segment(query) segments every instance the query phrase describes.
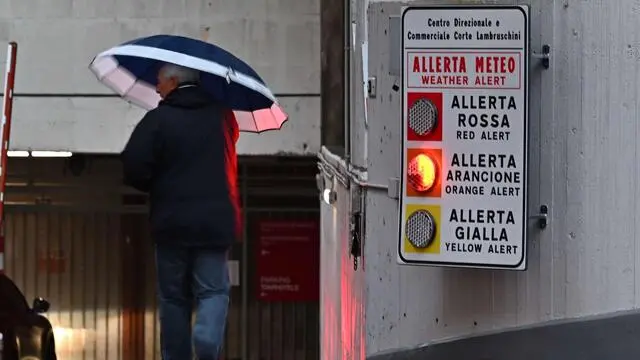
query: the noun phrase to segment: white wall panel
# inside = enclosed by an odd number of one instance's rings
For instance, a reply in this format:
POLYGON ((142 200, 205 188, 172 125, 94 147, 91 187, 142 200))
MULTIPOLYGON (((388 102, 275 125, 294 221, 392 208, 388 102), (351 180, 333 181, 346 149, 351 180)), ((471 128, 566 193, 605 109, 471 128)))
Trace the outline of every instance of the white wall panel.
MULTIPOLYGON (((121 151, 134 127, 145 113, 139 109, 118 98, 33 98, 19 97, 15 99, 11 141, 11 148, 17 150, 66 150, 90 153, 117 153, 121 151)), ((290 120, 278 131, 256 134, 242 133, 238 145, 238 153, 247 155, 289 153, 300 154, 312 154, 318 151, 320 139, 320 99, 316 97, 288 98, 282 98, 282 104, 290 116, 290 120)))
POLYGON ((125 141, 129 126, 138 115, 126 105, 111 99, 82 99, 81 95, 106 93, 110 91, 98 83, 87 67, 97 53, 126 40, 159 33, 184 35, 201 39, 220 45, 243 59, 253 66, 276 94, 295 94, 314 95, 317 99, 280 99, 289 108, 297 104, 302 109, 290 111, 292 125, 281 133, 261 137, 259 146, 252 140, 240 149, 245 154, 284 152, 305 153, 303 142, 312 150, 318 150, 320 137, 319 117, 320 67, 320 45, 319 0, 133 0, 8 0, 0 2, 0 58, 4 62, 6 47, 1 45, 11 40, 19 43, 16 89, 17 94, 74 94, 75 99, 54 99, 34 98, 23 100, 17 109, 16 120, 30 121, 29 129, 46 129, 50 132, 47 138, 23 132, 14 137, 14 146, 38 148, 65 148, 76 151, 118 152, 125 141), (51 118, 64 119, 56 122, 51 118))
MULTIPOLYGON (((640 205, 640 159, 638 151, 640 107, 640 44, 638 40, 640 8, 635 0, 604 1, 552 0, 506 1, 420 1, 412 4, 526 3, 531 5, 531 49, 538 52, 543 43, 551 45, 551 68, 545 71, 532 59, 530 95, 531 147, 530 210, 533 215, 543 203, 550 208, 549 226, 542 232, 532 222, 529 249, 529 269, 525 272, 518 272, 409 266, 396 264, 398 220, 397 200, 389 198, 385 192, 369 191, 367 197, 367 221, 364 253, 366 297, 366 354, 490 331, 543 323, 551 320, 577 318, 638 308, 640 304, 640 216, 637 210, 640 205)), ((368 140, 360 134, 352 135, 353 147, 361 147, 363 139, 368 142, 368 182, 385 185, 390 178, 400 177, 401 125, 401 93, 392 91, 392 85, 400 79, 388 74, 390 52, 389 16, 400 14, 402 3, 373 1, 369 10, 368 74, 376 77, 377 97, 368 101, 368 140)), ((337 220, 327 220, 326 227, 337 220)))

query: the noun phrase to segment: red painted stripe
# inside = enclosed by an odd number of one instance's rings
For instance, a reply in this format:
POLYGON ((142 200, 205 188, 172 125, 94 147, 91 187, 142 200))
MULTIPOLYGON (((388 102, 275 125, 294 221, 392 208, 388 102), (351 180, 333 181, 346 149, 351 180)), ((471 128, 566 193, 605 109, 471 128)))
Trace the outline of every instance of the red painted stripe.
MULTIPOLYGON (((11 127, 12 115, 13 93, 15 78, 15 74, 17 51, 17 43, 11 41, 8 48, 8 58, 4 92, 3 104, 5 121, 2 132, 0 159, 0 167, 1 171, 0 176, 0 192, 4 192, 6 187, 7 165, 7 160, 11 127)), ((0 221, 4 221, 4 200, 0 202, 0 221)), ((5 226, 1 222, 0 226, 5 226)))

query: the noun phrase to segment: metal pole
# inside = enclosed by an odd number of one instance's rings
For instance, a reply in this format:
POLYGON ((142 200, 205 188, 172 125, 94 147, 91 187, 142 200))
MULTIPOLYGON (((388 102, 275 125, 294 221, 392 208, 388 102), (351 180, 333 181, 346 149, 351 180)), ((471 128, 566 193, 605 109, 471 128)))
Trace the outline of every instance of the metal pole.
POLYGON ((5 71, 4 96, 3 103, 3 111, 2 126, 0 127, 2 143, 0 154, 0 273, 4 273, 5 222, 4 215, 4 203, 5 199, 4 195, 6 186, 7 164, 9 145, 11 124, 14 87, 17 50, 17 42, 9 42, 7 50, 7 59, 5 71))
POLYGON ((249 360, 249 347, 248 336, 249 332, 248 327, 248 306, 249 278, 248 273, 249 263, 249 248, 248 229, 247 222, 248 218, 247 213, 248 206, 247 173, 247 165, 241 165, 242 178, 241 185, 242 207, 242 221, 243 231, 241 263, 242 264, 241 269, 241 358, 244 360, 249 360))
POLYGON ((343 20, 344 24, 344 52, 343 73, 344 111, 343 115, 344 119, 344 144, 344 158, 347 164, 350 164, 350 160, 352 151, 351 146, 351 85, 351 46, 352 42, 351 9, 351 0, 343 0, 344 2, 343 20))

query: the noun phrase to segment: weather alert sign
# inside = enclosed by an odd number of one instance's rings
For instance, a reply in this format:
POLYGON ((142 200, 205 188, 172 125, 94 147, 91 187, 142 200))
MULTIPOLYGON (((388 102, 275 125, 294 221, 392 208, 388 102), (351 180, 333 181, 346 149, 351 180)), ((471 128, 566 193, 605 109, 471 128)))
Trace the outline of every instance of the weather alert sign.
POLYGON ((403 264, 494 268, 526 270, 527 231, 528 75, 529 29, 528 6, 466 6, 462 7, 407 7, 403 12, 403 132, 401 200, 399 224, 398 263, 403 264))

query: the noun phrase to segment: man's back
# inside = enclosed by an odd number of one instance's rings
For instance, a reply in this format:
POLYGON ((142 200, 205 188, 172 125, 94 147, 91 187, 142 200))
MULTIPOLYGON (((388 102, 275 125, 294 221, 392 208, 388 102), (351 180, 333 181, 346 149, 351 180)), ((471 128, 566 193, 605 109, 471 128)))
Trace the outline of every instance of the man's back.
POLYGON ((239 133, 237 124, 232 112, 219 106, 197 85, 202 79, 198 71, 173 64, 163 64, 158 72, 156 90, 163 100, 157 108, 147 113, 134 130, 122 154, 125 183, 150 194, 152 231, 155 242, 156 272, 160 317, 162 358, 168 360, 192 359, 194 350, 200 360, 218 359, 223 344, 230 291, 227 261, 229 247, 240 233, 240 215, 237 188, 237 162, 235 146, 239 133), (196 319, 192 329, 191 313, 196 302, 196 319))
POLYGON ((149 192, 151 204, 151 221, 154 238, 157 242, 176 242, 196 246, 226 246, 232 243, 238 234, 240 217, 237 188, 237 163, 235 145, 238 135, 238 127, 231 113, 210 100, 204 91, 197 86, 187 85, 176 89, 164 99, 156 109, 149 112, 135 130, 148 135, 152 143, 153 161, 147 184, 136 184, 136 179, 140 177, 135 168, 140 159, 135 159, 141 151, 134 148, 134 144, 128 145, 122 155, 125 166, 125 178, 132 185, 149 192), (129 162, 131 166, 127 166, 128 158, 134 160, 129 162))

